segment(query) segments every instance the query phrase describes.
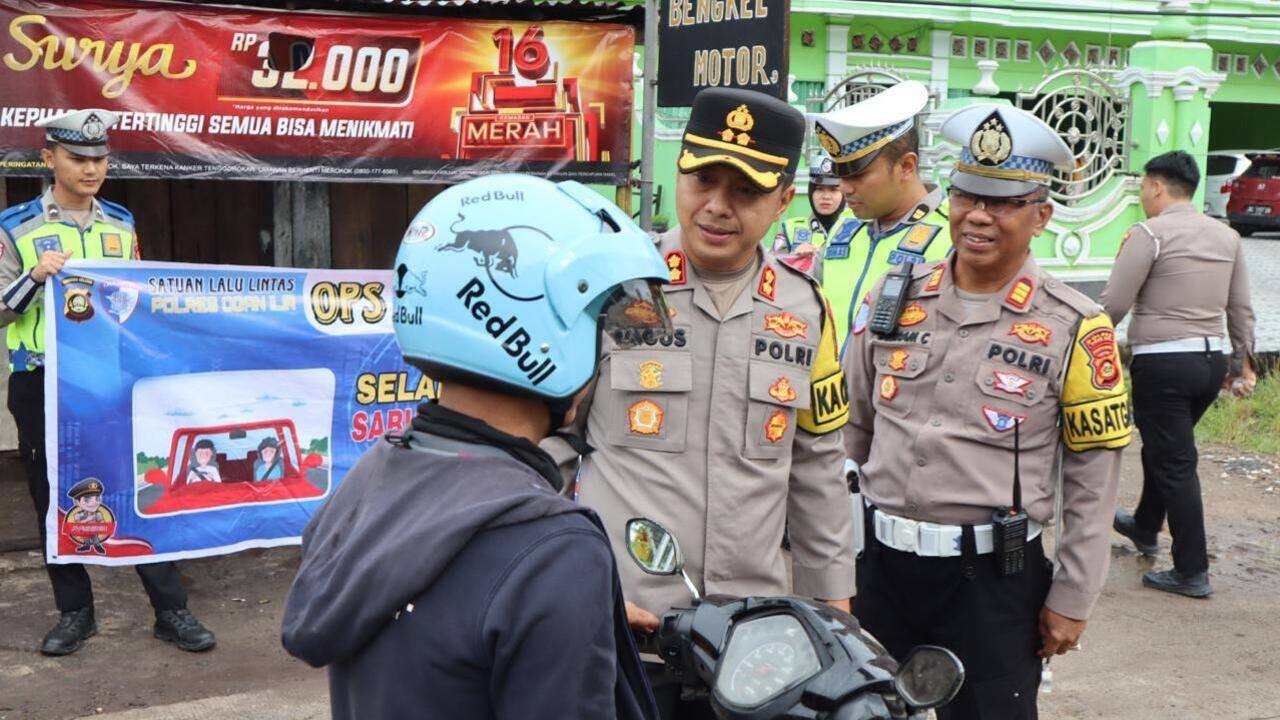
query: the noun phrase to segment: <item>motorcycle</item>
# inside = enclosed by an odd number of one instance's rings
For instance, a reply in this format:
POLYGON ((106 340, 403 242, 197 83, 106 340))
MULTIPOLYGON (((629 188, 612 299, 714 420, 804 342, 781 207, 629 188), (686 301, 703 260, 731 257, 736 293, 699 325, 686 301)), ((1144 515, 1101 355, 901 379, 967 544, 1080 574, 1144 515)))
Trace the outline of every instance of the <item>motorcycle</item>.
POLYGON ((662 658, 667 672, 684 686, 687 695, 708 696, 716 715, 724 720, 925 720, 929 710, 952 701, 964 681, 964 667, 951 651, 937 646, 916 646, 900 664, 848 614, 820 602, 793 597, 757 597, 701 596, 684 570, 684 559, 675 536, 658 522, 647 518, 634 518, 625 527, 629 555, 646 574, 682 577, 693 598, 693 607, 671 608, 663 614, 656 636, 656 653, 662 658))

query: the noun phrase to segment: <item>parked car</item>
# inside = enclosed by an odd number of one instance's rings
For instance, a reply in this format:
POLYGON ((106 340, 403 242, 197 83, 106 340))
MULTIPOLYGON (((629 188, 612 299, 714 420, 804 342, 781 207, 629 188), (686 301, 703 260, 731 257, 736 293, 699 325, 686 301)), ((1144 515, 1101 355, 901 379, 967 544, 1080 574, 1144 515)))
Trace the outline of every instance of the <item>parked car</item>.
POLYGON ((1205 201, 1204 212, 1210 216, 1220 218, 1226 217, 1231 188, 1231 182, 1244 173, 1251 163, 1243 151, 1212 152, 1207 156, 1205 178, 1205 201))
POLYGON ((1230 184, 1230 197, 1227 207, 1227 217, 1231 227, 1245 237, 1260 231, 1280 230, 1280 152, 1269 152, 1249 156, 1251 163, 1247 170, 1230 184))

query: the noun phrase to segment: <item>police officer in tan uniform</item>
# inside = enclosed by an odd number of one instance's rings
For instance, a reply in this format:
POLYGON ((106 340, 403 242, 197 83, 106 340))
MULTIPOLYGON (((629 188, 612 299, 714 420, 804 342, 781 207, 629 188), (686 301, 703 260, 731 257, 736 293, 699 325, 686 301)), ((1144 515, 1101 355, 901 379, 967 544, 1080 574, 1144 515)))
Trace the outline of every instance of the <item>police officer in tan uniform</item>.
MULTIPOLYGON (((764 252, 760 242, 794 196, 792 181, 806 130, 803 115, 780 100, 750 90, 708 89, 696 96, 678 160, 677 226, 657 241, 671 276, 665 289, 675 333, 642 337, 638 348, 620 349, 613 338, 602 339, 603 356, 586 420, 586 439, 597 449, 583 459, 579 474, 579 499, 603 517, 618 557, 627 557, 622 529, 629 518, 646 515, 673 530, 686 556, 688 575, 702 594, 763 595, 794 594, 822 599, 846 610, 853 591, 852 518, 843 472, 844 453, 841 436, 847 409, 832 320, 816 282, 764 252), (780 542, 789 515, 791 580, 780 542)), ((692 600, 681 581, 646 575, 632 563, 619 563, 633 628, 656 631, 659 613, 692 600)), ((663 717, 713 716, 708 705, 678 710, 678 688, 663 678, 660 666, 650 668, 663 717)), ((654 310, 638 305, 628 311, 640 314, 654 310)))
POLYGON ((1108 526, 1117 489, 1121 452, 1130 436, 1127 394, 1111 322, 1099 306, 1040 269, 1028 249, 1053 215, 1047 192, 1052 167, 1071 168, 1071 152, 1054 131, 1034 116, 1009 106, 985 104, 958 110, 942 127, 943 135, 963 145, 949 188, 954 255, 945 261, 915 266, 900 296, 892 294, 894 271, 863 302, 900 301, 886 326, 873 322, 876 312, 859 313, 843 357, 851 402, 846 444, 850 458, 859 464, 866 511, 865 550, 859 560, 854 610, 861 623, 898 658, 914 645, 933 642, 956 651, 966 667, 964 688, 938 718, 1034 719, 1042 659, 1075 647, 1102 587, 1109 562, 1108 526), (1059 566, 1056 571, 1042 549, 1042 532, 1055 513, 1055 458, 1061 448, 1063 525, 1058 535, 1059 566))
POLYGON ((1142 436, 1143 491, 1135 513, 1115 512, 1114 528, 1145 554, 1157 553, 1157 536, 1167 515, 1172 542, 1173 570, 1145 572, 1142 583, 1150 588, 1196 597, 1206 597, 1213 592, 1208 577, 1208 560, 1193 427, 1217 396, 1228 369, 1222 341, 1223 314, 1233 347, 1231 376, 1242 378, 1233 388, 1240 393, 1249 392, 1256 380, 1251 360, 1254 344, 1254 322, 1242 245, 1237 232, 1197 211, 1190 202, 1201 177, 1193 157, 1180 151, 1159 155, 1146 163, 1140 201, 1149 220, 1134 225, 1127 233, 1101 301, 1116 324, 1133 310, 1127 338, 1133 354, 1132 369, 1135 420, 1142 436))

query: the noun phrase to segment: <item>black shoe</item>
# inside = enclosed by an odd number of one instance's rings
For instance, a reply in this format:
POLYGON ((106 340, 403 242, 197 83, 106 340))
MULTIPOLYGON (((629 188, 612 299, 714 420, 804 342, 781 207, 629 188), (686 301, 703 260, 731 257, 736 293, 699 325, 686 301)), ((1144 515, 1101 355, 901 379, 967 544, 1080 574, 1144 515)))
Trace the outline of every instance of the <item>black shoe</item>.
POLYGON ((1206 598, 1212 595, 1213 591, 1208 579, 1207 571, 1191 574, 1184 574, 1174 569, 1162 571, 1150 571, 1145 573, 1142 578, 1144 586, 1163 591, 1195 598, 1206 598))
POLYGON ((41 652, 46 655, 55 656, 66 656, 80 649, 84 641, 97 633, 93 607, 88 607, 80 610, 62 613, 57 625, 46 634, 42 641, 41 652))
POLYGON ((1149 535, 1143 533, 1137 529, 1135 520, 1132 515, 1122 510, 1115 510, 1113 525, 1114 530, 1132 541, 1139 553, 1149 556, 1154 556, 1158 554, 1157 534, 1153 533, 1149 535))
POLYGON ((208 650, 216 645, 216 639, 213 633, 196 620, 186 607, 174 610, 157 611, 154 629, 154 636, 162 640, 175 643, 180 649, 192 652, 208 650))

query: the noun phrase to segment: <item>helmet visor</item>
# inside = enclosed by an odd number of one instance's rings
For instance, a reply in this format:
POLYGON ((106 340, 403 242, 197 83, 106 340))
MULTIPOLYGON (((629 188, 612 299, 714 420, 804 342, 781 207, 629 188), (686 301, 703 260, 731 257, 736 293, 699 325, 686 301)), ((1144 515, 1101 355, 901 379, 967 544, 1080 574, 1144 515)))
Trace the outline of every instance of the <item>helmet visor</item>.
POLYGON ((600 328, 621 348, 630 348, 643 344, 654 344, 673 333, 670 312, 658 281, 644 279, 633 279, 620 284, 602 305, 600 316, 600 328))

